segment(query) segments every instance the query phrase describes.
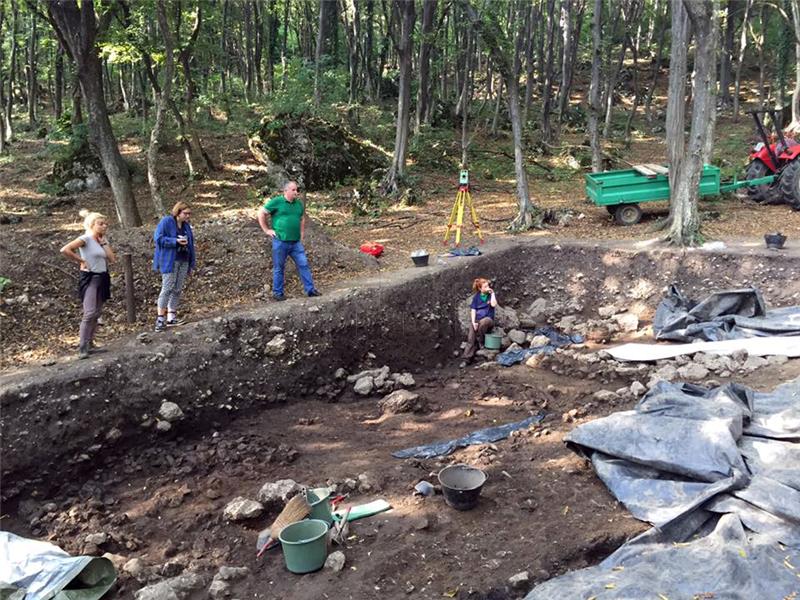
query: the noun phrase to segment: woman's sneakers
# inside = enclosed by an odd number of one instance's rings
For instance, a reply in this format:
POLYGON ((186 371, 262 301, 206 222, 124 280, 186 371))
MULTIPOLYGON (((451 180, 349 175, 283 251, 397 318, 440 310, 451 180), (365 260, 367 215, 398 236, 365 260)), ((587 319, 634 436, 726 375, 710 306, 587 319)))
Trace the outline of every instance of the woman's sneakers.
POLYGON ((185 321, 179 318, 174 314, 171 316, 158 316, 156 321, 155 328, 155 332, 160 332, 169 327, 180 325, 182 325, 185 321))

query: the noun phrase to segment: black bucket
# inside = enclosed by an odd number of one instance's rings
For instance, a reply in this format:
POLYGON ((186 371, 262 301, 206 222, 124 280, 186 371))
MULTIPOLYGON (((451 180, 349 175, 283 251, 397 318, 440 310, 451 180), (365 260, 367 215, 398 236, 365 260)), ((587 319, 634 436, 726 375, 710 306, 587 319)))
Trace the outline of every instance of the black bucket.
POLYGON ((778 232, 770 233, 764 235, 765 242, 768 249, 782 249, 787 238, 787 237, 778 232))
POLYGON ((421 267, 428 266, 429 254, 425 251, 416 251, 411 254, 412 261, 416 267, 421 267))
POLYGON ((482 470, 462 464, 448 466, 441 470, 438 477, 446 504, 454 509, 464 511, 472 509, 477 505, 481 490, 487 479, 487 475, 482 470))

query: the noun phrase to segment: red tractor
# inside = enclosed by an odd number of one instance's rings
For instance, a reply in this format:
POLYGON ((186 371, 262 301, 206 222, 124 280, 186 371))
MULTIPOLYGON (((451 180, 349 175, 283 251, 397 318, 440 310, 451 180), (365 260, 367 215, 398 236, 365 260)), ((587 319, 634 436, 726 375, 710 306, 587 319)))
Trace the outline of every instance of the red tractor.
POLYGON ((748 111, 753 117, 762 142, 756 145, 750 155, 750 161, 746 169, 745 178, 749 180, 775 175, 774 183, 767 183, 747 188, 748 197, 757 202, 774 204, 789 203, 796 209, 800 208, 800 144, 791 137, 785 137, 779 123, 776 110, 763 110, 759 111, 748 111), (761 118, 761 114, 769 114, 776 132, 768 137, 761 118))

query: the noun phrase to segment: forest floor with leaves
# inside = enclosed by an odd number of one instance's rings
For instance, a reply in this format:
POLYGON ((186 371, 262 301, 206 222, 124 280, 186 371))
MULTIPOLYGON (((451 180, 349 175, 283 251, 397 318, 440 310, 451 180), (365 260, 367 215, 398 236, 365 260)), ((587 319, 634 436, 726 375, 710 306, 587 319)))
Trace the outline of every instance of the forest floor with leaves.
MULTIPOLYGON (((160 279, 151 269, 152 247, 151 235, 156 222, 146 182, 146 147, 137 137, 121 137, 122 154, 135 168, 135 193, 145 225, 136 230, 121 232, 113 223, 114 210, 110 188, 68 196, 52 196, 46 182, 53 163, 47 142, 21 133, 9 156, 0 158, 0 213, 13 222, 1 225, 2 277, 10 280, 2 286, 0 310, 3 350, 0 369, 7 370, 73 356, 76 349, 80 308, 75 294, 77 271, 57 253, 61 246, 81 233, 80 208, 96 209, 112 217, 111 241, 133 255, 138 318, 134 324, 126 323, 120 265, 114 267, 114 298, 106 305, 99 339, 105 345, 124 335, 151 329, 160 279)), ((270 300, 271 262, 269 248, 255 221, 263 169, 249 153, 244 135, 209 134, 204 139, 220 169, 188 182, 179 146, 167 145, 158 164, 169 205, 181 199, 193 204, 199 267, 190 279, 183 297, 181 313, 191 320, 270 300)), ((420 202, 412 206, 384 205, 373 215, 354 217, 347 186, 335 192, 308 194, 308 211, 333 240, 356 250, 364 241, 376 241, 386 248, 378 263, 381 271, 411 267, 410 252, 424 247, 433 255, 447 250, 442 241, 457 189, 457 169, 437 169, 423 149, 409 167, 411 184, 420 202)), ((627 228, 615 225, 605 209, 587 203, 582 170, 569 168, 573 151, 586 152, 580 133, 564 133, 564 151, 535 160, 551 170, 530 164, 530 196, 540 210, 555 209, 555 222, 519 235, 566 239, 594 240, 625 244, 658 238, 657 224, 667 214, 666 202, 645 204, 642 223, 627 228)), ((702 200, 703 239, 761 246, 765 232, 780 231, 788 236, 790 247, 800 235, 800 215, 785 205, 764 206, 751 203, 742 194, 702 200)), ((517 211, 513 166, 504 153, 512 152, 508 135, 495 139, 480 138, 473 141, 476 159, 471 171, 472 197, 486 239, 511 235, 506 227, 517 211)), ((743 172, 752 141, 750 122, 719 117, 715 157, 726 175, 743 172)), ((666 161, 663 134, 635 137, 629 149, 617 150, 619 169, 628 164, 666 161)), ((315 256, 326 249, 309 247, 314 274, 323 292, 361 273, 361 264, 330 263, 324 268, 314 267, 315 256)), ((461 154, 457 131, 436 150, 451 157, 461 154)), ((296 276, 290 266, 287 278, 287 294, 291 297, 302 293, 296 276)), ((478 242, 472 226, 465 222, 463 246, 478 242)))

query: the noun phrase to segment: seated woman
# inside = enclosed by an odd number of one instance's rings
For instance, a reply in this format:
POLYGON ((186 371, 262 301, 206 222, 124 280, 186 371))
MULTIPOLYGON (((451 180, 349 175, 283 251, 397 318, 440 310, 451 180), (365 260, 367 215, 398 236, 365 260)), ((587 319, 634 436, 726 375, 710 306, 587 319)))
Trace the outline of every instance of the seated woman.
POLYGON ((482 278, 476 278, 473 283, 473 291, 476 292, 472 300, 470 307, 471 326, 469 330, 466 349, 464 349, 463 358, 469 360, 473 359, 480 342, 481 346, 485 335, 494 327, 495 309, 498 305, 494 291, 491 289, 489 280, 482 278))

